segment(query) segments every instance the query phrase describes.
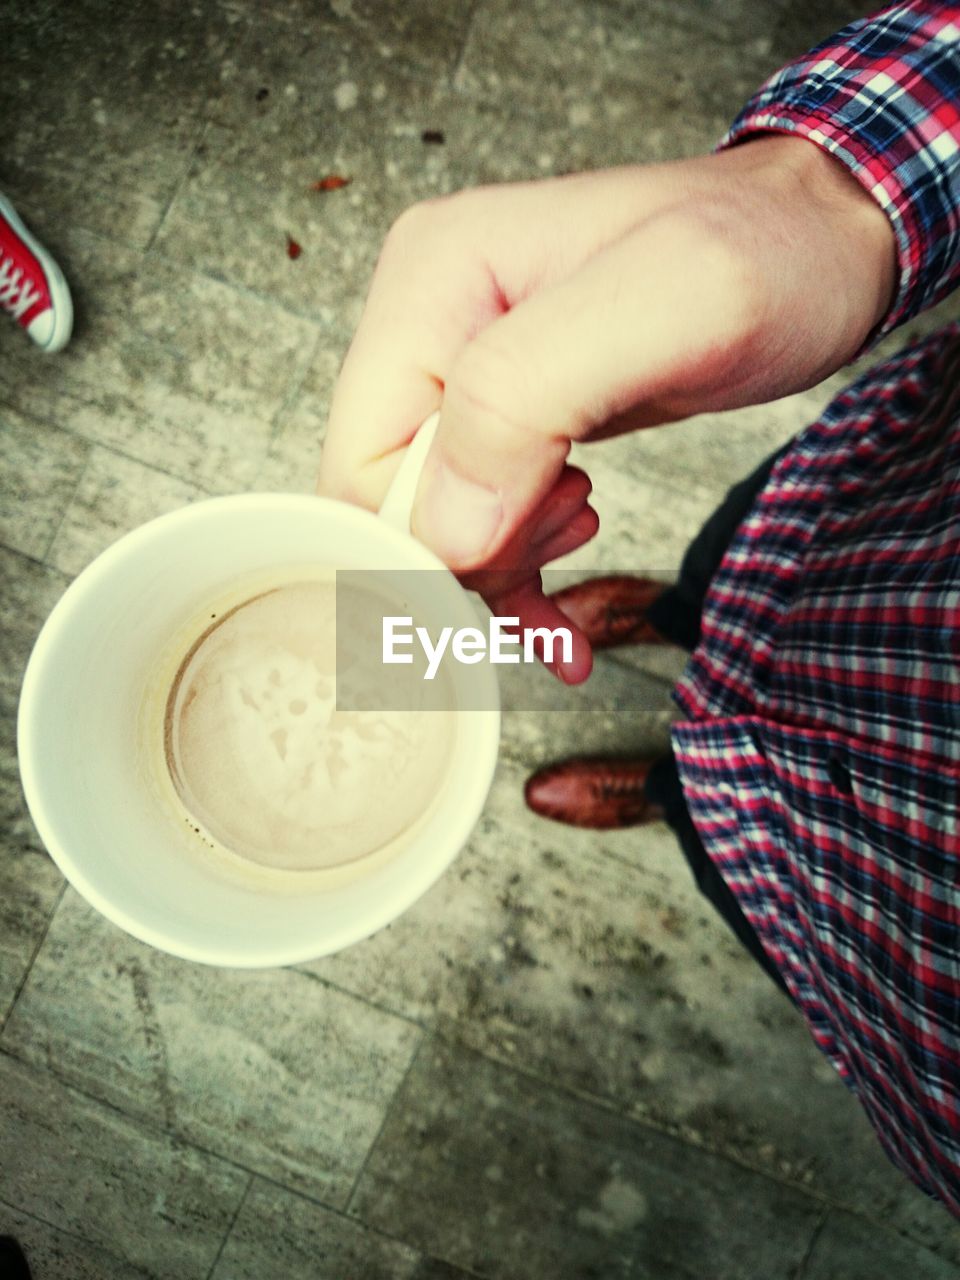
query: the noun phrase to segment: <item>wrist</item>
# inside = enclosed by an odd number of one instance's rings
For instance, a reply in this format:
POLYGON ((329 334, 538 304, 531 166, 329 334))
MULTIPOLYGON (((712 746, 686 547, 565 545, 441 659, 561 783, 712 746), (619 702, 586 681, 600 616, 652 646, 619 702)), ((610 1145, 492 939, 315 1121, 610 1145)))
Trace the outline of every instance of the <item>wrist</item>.
POLYGON ((758 133, 717 154, 717 158, 747 171, 753 179, 773 189, 784 208, 794 210, 796 231, 815 252, 815 261, 808 264, 822 284, 824 298, 847 337, 846 363, 882 325, 896 299, 900 273, 896 239, 890 220, 876 200, 841 160, 799 133, 758 133))
POLYGON ((862 339, 881 325, 896 298, 899 272, 896 238, 890 221, 877 201, 843 162, 804 135, 772 132, 752 136, 720 156, 737 157, 740 165, 763 174, 779 188, 782 197, 816 227, 816 239, 822 255, 822 281, 841 282, 849 305, 849 323, 862 329, 862 339))

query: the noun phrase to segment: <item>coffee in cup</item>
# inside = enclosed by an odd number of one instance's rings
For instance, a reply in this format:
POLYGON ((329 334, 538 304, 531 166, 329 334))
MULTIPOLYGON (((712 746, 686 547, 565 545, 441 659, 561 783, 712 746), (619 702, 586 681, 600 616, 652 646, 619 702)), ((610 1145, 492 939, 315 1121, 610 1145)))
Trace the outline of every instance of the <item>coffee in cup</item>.
MULTIPOLYGON (((197 835, 211 837, 228 852, 262 866, 282 871, 313 871, 354 862, 388 846, 426 812, 441 789, 453 749, 456 716, 449 709, 391 709, 377 702, 377 671, 368 671, 370 709, 340 709, 337 696, 337 625, 357 625, 403 607, 387 598, 352 587, 339 592, 332 573, 308 578, 300 568, 289 581, 263 587, 235 604, 219 603, 203 612, 200 632, 180 661, 165 700, 162 731, 164 764, 197 835)), ((451 696, 435 685, 424 687, 434 700, 451 696)))

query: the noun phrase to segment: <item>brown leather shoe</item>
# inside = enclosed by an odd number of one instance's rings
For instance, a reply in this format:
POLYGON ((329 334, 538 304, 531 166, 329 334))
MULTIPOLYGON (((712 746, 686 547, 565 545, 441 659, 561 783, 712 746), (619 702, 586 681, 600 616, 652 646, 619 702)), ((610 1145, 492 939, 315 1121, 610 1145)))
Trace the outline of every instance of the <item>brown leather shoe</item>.
POLYGON ((598 758, 580 758, 552 764, 530 776, 525 785, 525 799, 529 808, 541 816, 575 826, 596 829, 614 829, 638 825, 662 819, 664 815, 662 807, 648 800, 645 791, 646 778, 656 759, 629 760, 598 758))
POLYGON ((591 579, 554 593, 551 598, 573 623, 585 633, 594 650, 634 644, 665 644, 670 643, 646 621, 646 611, 666 588, 666 584, 645 578, 626 575, 609 575, 591 579))

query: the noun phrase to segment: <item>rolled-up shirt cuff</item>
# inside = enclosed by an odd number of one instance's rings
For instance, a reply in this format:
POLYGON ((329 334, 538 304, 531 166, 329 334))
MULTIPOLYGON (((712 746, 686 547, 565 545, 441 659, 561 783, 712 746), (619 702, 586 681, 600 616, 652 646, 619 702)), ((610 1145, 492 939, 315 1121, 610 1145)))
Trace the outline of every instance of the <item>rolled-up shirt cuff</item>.
POLYGON ((775 74, 754 94, 715 149, 729 148, 762 133, 775 132, 805 138, 835 157, 879 204, 891 223, 897 246, 898 284, 891 308, 860 349, 862 353, 899 325, 943 299, 960 281, 960 32, 950 19, 960 20, 960 7, 915 0, 853 25, 775 74))

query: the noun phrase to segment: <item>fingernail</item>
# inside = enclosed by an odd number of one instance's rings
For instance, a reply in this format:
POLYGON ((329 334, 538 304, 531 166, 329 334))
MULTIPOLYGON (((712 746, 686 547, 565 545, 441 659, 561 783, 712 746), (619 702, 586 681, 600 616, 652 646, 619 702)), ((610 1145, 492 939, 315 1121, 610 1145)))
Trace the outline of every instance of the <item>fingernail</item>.
POLYGON ((425 488, 415 507, 414 528, 417 536, 442 559, 453 566, 469 565, 479 560, 492 542, 501 524, 503 512, 500 495, 495 491, 474 483, 440 463, 427 481, 425 488))

